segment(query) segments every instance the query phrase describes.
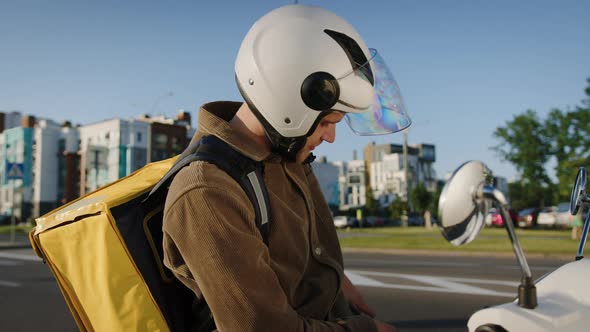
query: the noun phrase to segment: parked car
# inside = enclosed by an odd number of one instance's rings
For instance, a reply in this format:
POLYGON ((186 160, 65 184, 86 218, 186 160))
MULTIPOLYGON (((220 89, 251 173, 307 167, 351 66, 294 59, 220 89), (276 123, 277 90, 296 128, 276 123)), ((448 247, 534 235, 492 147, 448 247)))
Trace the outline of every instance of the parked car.
MULTIPOLYGON (((496 227, 504 227, 505 223, 505 221, 502 215, 495 208, 491 208, 487 216, 485 221, 487 226, 496 227)), ((515 210, 511 209, 508 210, 511 219, 512 219, 513 223, 517 223, 518 215, 515 210)))
POLYGON ((4 214, 0 214, 0 225, 10 225, 11 223, 11 215, 4 214))
POLYGON ((424 226, 425 222, 423 216, 422 216, 418 214, 410 214, 408 218, 408 226, 424 226))
POLYGON ((334 226, 337 228, 356 227, 359 223, 355 223, 356 219, 352 217, 348 216, 334 216, 333 221, 334 219, 334 226))
POLYGON ((364 225, 368 227, 372 227, 383 226, 385 223, 385 218, 374 216, 367 216, 364 221, 365 221, 365 224, 364 225))
POLYGON ((558 204, 555 214, 556 214, 556 221, 555 223, 556 227, 563 228, 570 228, 571 224, 572 216, 569 210, 570 206, 570 202, 565 202, 558 204))
POLYGON ((541 210, 538 215, 537 220, 537 225, 540 227, 548 228, 552 228, 556 226, 556 215, 557 207, 553 206, 549 206, 551 207, 546 207, 541 210))
POLYGON ((401 220, 399 219, 388 218, 384 218, 384 226, 401 226, 401 220))
POLYGON ((518 227, 525 228, 532 228, 537 226, 537 218, 539 213, 539 209, 537 208, 527 208, 522 210, 518 213, 518 217, 517 221, 518 227))

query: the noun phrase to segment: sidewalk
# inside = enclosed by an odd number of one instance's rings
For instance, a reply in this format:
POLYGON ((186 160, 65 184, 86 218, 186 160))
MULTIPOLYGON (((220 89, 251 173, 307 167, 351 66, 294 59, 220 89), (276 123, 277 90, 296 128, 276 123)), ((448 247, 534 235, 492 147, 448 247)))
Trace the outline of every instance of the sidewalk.
POLYGON ((5 234, 0 234, 0 250, 5 249, 31 248, 31 246, 28 238, 28 234, 18 233, 15 234, 15 238, 14 242, 10 242, 10 232, 5 234))

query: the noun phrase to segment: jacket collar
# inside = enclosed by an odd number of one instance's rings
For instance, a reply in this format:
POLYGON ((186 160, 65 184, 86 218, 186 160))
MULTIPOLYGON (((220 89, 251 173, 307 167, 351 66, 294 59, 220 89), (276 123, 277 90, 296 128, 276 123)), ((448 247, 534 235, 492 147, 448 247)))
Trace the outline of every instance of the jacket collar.
POLYGON ((197 132, 192 139, 191 144, 195 142, 203 136, 210 135, 216 136, 234 148, 235 150, 256 161, 266 160, 275 155, 265 149, 261 148, 259 143, 243 133, 236 131, 230 126, 229 122, 235 115, 242 104, 241 102, 221 101, 209 103, 202 105, 199 112, 199 116, 197 132))

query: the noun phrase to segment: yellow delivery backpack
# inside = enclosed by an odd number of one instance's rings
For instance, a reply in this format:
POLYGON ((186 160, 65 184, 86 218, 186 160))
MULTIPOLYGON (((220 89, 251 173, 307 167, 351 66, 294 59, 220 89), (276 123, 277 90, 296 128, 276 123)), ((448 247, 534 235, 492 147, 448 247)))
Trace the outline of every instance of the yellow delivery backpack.
POLYGON ((214 324, 209 309, 195 308, 194 293, 177 280, 163 264, 162 241, 162 225, 164 204, 169 184, 176 173, 183 167, 196 160, 211 162, 229 174, 241 185, 254 205, 257 223, 264 239, 267 240, 269 228, 268 218, 270 214, 267 193, 262 177, 262 163, 254 161, 240 154, 214 136, 206 136, 185 150, 181 156, 149 164, 124 178, 101 188, 36 219, 37 226, 29 235, 34 251, 51 269, 80 331, 185 331, 211 328, 214 324))

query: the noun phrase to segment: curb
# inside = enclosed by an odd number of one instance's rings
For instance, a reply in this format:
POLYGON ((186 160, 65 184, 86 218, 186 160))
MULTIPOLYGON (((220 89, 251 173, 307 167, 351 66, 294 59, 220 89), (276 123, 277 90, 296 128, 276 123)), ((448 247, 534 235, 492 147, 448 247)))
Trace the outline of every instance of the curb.
MULTIPOLYGON (((485 252, 475 251, 471 252, 463 251, 439 250, 415 249, 394 249, 372 248, 358 248, 342 247, 342 253, 377 253, 384 254, 407 255, 443 256, 481 257, 503 257, 501 258, 512 257, 516 259, 514 252, 485 252)), ((547 259, 552 259, 568 261, 574 261, 575 253, 570 254, 536 253, 525 253, 526 258, 547 259)))
POLYGON ((32 250, 31 244, 28 242, 16 242, 12 243, 8 242, 0 242, 0 250, 18 249, 22 249, 29 248, 32 250))

